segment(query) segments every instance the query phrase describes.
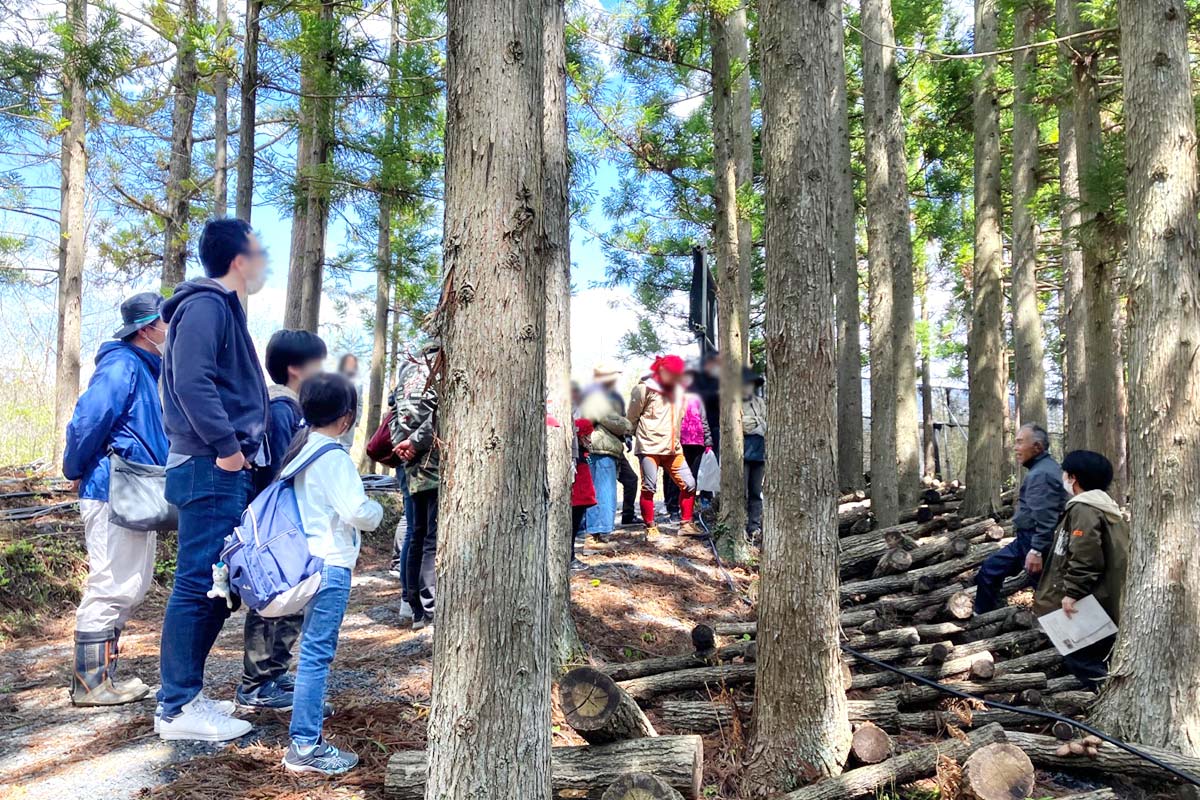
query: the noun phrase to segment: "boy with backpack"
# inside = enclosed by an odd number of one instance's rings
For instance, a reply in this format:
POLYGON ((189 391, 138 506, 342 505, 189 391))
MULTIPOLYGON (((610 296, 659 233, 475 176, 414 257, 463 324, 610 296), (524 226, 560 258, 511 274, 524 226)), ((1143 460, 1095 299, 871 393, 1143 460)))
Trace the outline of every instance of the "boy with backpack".
POLYGON ((289 772, 346 773, 358 763, 358 756, 322 740, 324 700, 329 668, 336 652, 339 631, 349 600, 352 573, 360 550, 360 531, 373 531, 382 521, 383 508, 367 497, 352 458, 337 442, 354 424, 357 408, 357 392, 345 377, 335 374, 319 374, 303 383, 299 400, 308 425, 296 436, 279 478, 291 479, 310 557, 323 560, 319 587, 306 606, 295 684, 290 733, 291 743, 281 763, 289 772))
MULTIPOLYGON (((267 345, 265 359, 267 372, 273 383, 268 389, 267 441, 271 460, 267 467, 256 472, 256 488, 260 491, 278 477, 292 440, 304 425, 304 418, 299 399, 300 388, 307 379, 320 372, 327 354, 326 344, 317 335, 305 330, 281 330, 273 334, 267 345)), ((244 669, 241 683, 234 695, 239 706, 250 708, 290 709, 293 701, 294 679, 287 673, 303 621, 303 614, 274 618, 266 618, 248 608, 244 628, 244 669)))

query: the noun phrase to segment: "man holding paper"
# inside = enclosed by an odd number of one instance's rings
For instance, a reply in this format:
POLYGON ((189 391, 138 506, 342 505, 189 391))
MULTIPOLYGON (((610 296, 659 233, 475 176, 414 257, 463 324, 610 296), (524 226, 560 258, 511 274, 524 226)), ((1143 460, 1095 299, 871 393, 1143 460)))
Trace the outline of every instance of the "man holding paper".
MULTIPOLYGON (((1040 617, 1060 609, 1070 618, 1075 615, 1077 602, 1092 595, 1114 623, 1118 624, 1127 566, 1129 545, 1128 529, 1118 505, 1106 492, 1113 479, 1113 468, 1108 459, 1097 452, 1078 450, 1066 455, 1062 464, 1064 487, 1071 496, 1055 535, 1035 598, 1034 612, 1040 617)), ((1113 635, 1064 656, 1065 665, 1085 685, 1093 689, 1107 674, 1107 663, 1115 639, 1113 635)))

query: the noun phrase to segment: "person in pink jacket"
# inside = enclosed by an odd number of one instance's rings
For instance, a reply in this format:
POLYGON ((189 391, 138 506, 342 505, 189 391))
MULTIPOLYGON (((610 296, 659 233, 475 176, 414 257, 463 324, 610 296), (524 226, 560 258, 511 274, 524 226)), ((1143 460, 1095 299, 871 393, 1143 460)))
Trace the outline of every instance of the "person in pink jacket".
MULTIPOLYGON (((700 369, 696 363, 690 362, 683 376, 682 385, 685 391, 683 412, 680 425, 680 442, 685 460, 693 476, 698 475, 700 463, 706 450, 713 448, 713 439, 703 399, 699 394, 689 391, 700 369)), ((681 521, 680 492, 673 480, 664 479, 664 502, 671 521, 676 522, 681 521)))

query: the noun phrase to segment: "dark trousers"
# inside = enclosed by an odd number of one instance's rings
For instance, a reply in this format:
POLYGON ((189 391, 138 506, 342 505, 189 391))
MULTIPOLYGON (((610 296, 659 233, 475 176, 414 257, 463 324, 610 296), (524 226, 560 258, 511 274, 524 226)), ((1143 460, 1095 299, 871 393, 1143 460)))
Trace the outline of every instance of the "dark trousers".
MULTIPOLYGON (((677 515, 681 513, 679 488, 664 471, 663 479, 664 483, 664 502, 669 515, 677 515)), ((694 478, 698 475, 699 466, 705 451, 704 445, 685 445, 682 448, 685 460, 694 478)))
POLYGON ((616 457, 617 465, 617 479, 622 488, 622 501, 621 524, 633 524, 637 521, 636 511, 640 488, 639 487, 640 480, 637 474, 624 456, 616 457))
POLYGON ((433 616, 435 608, 436 582, 435 560, 436 554, 438 504, 438 489, 412 493, 413 511, 413 526, 406 563, 406 590, 415 621, 433 616))
POLYGON ((415 512, 411 494, 408 489, 407 472, 402 468, 397 471, 397 476, 403 496, 403 522, 398 527, 393 539, 392 568, 400 572, 402 588, 402 596, 407 600, 407 555, 410 548, 413 533, 415 512))
MULTIPOLYGON (((975 614, 982 614, 999 608, 1001 604, 1001 589, 1005 579, 1023 573, 1026 556, 1032 548, 1032 533, 1022 532, 1017 534, 1015 539, 1003 548, 987 557, 979 569, 975 581, 977 589, 974 607, 975 614)), ((1036 586, 1040 576, 1032 574, 1029 578, 1029 586, 1036 586)))
POLYGON ((245 644, 243 662, 242 692, 247 693, 253 692, 268 682, 284 675, 290 667, 293 652, 304 621, 304 613, 278 618, 265 618, 248 608, 244 628, 245 644))
POLYGON ((225 538, 239 522, 251 496, 253 481, 250 471, 228 472, 216 467, 214 457, 194 457, 166 472, 165 496, 179 511, 177 562, 172 592, 167 604, 161 635, 160 654, 161 687, 157 696, 163 719, 172 719, 202 690, 206 658, 230 612, 224 598, 211 598, 206 595, 213 583, 212 567, 219 559, 225 538))
POLYGON ((765 461, 744 461, 744 473, 746 488, 747 533, 758 533, 762 530, 763 498, 762 493, 765 461))
POLYGON ((1064 662, 1068 670, 1083 684, 1086 689, 1098 690, 1100 681, 1108 676, 1108 663, 1116 639, 1115 635, 1090 645, 1064 657, 1064 662))
POLYGON ((577 539, 581 536, 586 535, 586 527, 584 524, 588 507, 584 506, 572 506, 572 547, 570 555, 571 562, 575 561, 575 552, 577 539))

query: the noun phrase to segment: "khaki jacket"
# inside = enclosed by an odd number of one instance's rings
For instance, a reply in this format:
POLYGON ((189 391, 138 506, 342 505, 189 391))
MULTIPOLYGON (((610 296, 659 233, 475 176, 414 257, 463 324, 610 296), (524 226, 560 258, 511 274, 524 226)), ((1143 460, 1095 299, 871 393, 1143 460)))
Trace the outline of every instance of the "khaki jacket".
POLYGON ((591 438, 590 453, 623 458, 625 450, 624 438, 631 434, 633 428, 621 407, 620 397, 612 394, 602 386, 593 386, 586 391, 582 400, 578 416, 593 422, 594 428, 591 438))
POLYGON ((1054 536, 1053 544, 1035 595, 1034 612, 1040 616, 1060 609, 1063 597, 1068 596, 1078 600, 1092 593, 1113 620, 1118 623, 1128 562, 1129 540, 1128 529, 1118 506, 1105 492, 1096 490, 1082 493, 1070 499, 1054 536))
POLYGON ((670 397, 664 394, 658 382, 651 378, 639 384, 633 389, 627 415, 628 420, 633 427, 634 451, 636 455, 673 455, 680 452, 680 429, 684 407, 684 393, 679 386, 670 397))

